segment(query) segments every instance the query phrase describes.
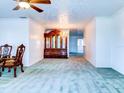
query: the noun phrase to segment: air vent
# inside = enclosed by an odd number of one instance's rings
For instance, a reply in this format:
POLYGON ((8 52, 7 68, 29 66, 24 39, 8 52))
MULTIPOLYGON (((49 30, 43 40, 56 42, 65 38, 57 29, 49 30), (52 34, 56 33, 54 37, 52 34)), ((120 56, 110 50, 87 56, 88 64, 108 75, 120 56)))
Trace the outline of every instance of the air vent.
POLYGON ((26 19, 28 17, 20 17, 18 18, 26 19))

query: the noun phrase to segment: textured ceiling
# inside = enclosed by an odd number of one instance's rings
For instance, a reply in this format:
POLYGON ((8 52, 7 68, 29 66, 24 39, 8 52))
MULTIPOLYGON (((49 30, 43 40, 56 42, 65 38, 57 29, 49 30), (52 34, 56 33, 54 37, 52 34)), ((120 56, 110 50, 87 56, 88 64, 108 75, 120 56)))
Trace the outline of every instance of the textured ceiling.
POLYGON ((16 6, 16 2, 12 0, 1 0, 0 3, 0 17, 4 18, 21 17, 31 17, 36 20, 40 22, 46 26, 48 28, 52 28, 56 27, 61 28, 70 28, 74 27, 75 28, 80 27, 86 24, 88 20, 89 20, 95 16, 109 16, 116 12, 116 11, 124 6, 124 0, 51 0, 52 4, 50 5, 38 5, 38 4, 36 5, 40 7, 45 11, 42 13, 37 13, 36 11, 29 9, 30 10, 26 10, 12 11, 12 9, 16 6))

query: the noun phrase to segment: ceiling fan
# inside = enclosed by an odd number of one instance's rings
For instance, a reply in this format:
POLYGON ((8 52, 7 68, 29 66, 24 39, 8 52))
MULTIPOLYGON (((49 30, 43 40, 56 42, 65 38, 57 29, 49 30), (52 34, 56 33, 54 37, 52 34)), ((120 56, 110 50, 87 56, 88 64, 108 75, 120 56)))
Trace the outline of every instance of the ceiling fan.
POLYGON ((18 5, 12 10, 26 9, 31 8, 35 10, 40 13, 41 12, 42 12, 44 11, 40 8, 34 5, 33 4, 33 3, 38 4, 51 4, 51 1, 49 0, 13 0, 16 1, 18 5))

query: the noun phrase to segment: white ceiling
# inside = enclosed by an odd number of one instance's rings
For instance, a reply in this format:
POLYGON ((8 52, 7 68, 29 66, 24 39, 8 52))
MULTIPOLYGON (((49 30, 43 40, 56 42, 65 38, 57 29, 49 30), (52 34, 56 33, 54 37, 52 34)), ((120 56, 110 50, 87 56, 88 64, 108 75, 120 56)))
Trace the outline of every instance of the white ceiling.
POLYGON ((37 3, 37 6, 41 7, 44 11, 43 13, 39 13, 33 10, 29 9, 30 10, 26 10, 12 11, 12 9, 16 6, 16 2, 12 0, 1 0, 0 3, 0 17, 2 18, 23 17, 31 17, 36 20, 40 21, 45 26, 48 28, 55 28, 53 27, 60 28, 76 28, 83 27, 87 22, 89 20, 95 16, 109 16, 116 12, 116 11, 124 6, 124 0, 51 0, 52 4, 50 5, 38 5, 37 3))

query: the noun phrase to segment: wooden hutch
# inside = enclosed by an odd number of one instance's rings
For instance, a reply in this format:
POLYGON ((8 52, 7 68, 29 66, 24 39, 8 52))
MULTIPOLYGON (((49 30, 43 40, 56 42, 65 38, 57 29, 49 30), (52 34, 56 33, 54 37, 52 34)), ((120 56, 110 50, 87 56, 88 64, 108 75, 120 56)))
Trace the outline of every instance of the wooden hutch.
POLYGON ((44 35, 45 41, 44 58, 67 58, 67 32, 62 31, 55 29, 54 30, 46 31, 44 35))

